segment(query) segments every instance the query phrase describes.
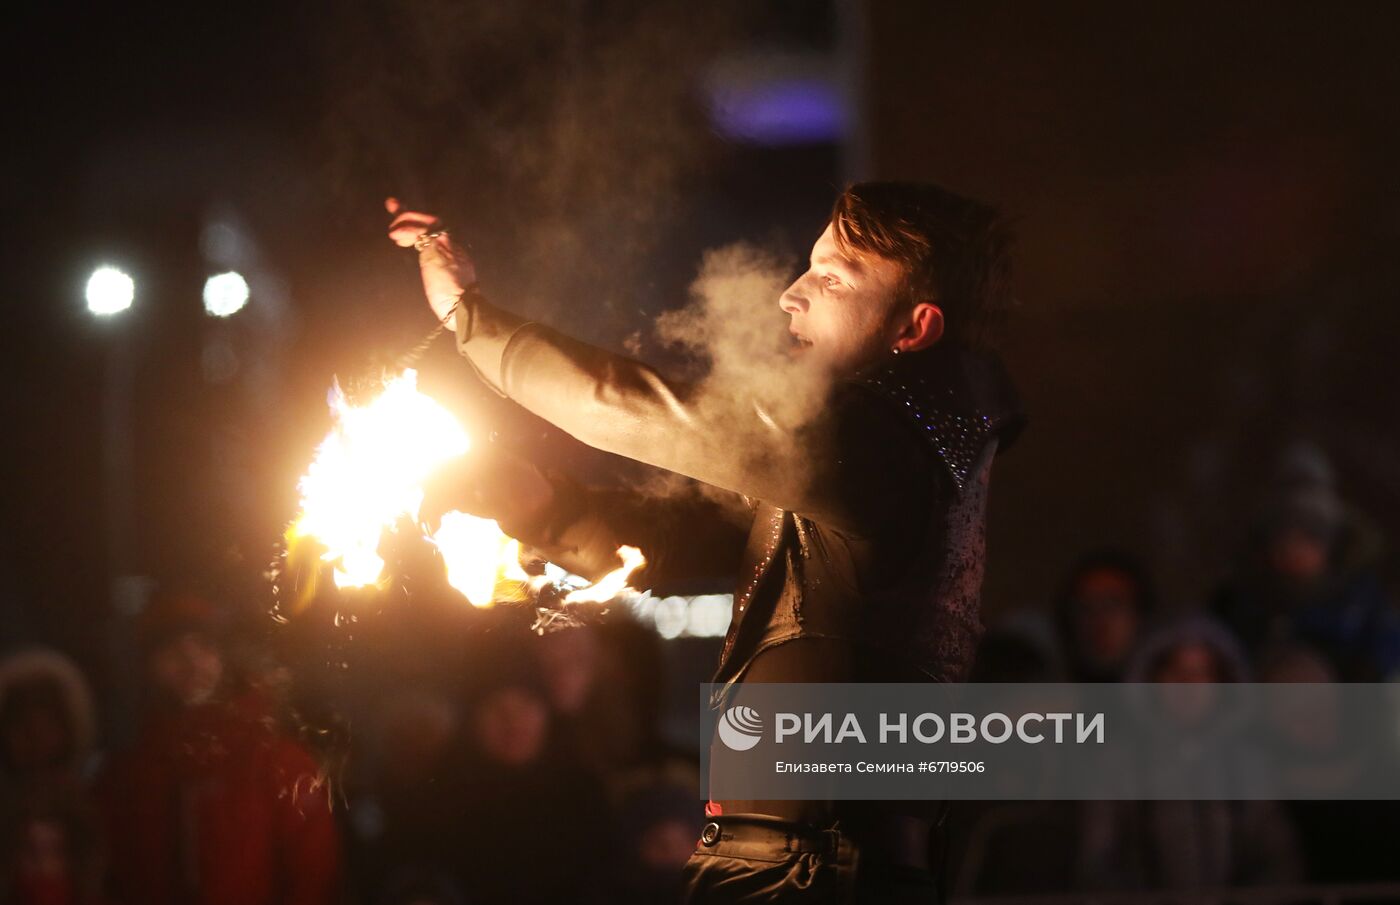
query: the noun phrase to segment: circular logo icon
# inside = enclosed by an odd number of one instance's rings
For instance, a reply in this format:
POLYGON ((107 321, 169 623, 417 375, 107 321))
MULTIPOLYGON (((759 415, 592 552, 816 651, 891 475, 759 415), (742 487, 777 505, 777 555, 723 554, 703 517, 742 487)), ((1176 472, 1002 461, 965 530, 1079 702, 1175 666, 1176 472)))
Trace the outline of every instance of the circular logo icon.
POLYGON ((758 744, 762 734, 762 720, 758 712, 747 706, 730 707, 718 720, 718 734, 726 746, 735 751, 746 751, 758 744))

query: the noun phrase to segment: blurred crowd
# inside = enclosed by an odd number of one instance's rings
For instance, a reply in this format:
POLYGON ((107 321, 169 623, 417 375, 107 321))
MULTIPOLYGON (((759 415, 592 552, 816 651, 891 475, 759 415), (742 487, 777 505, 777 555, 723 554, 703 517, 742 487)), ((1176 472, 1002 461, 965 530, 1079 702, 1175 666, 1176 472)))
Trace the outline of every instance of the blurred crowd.
MULTIPOLYGON (((378 905, 529 905, 559 902, 673 903, 701 818, 694 742, 666 729, 671 643, 620 611, 612 618, 536 635, 523 615, 505 608, 486 611, 427 609, 361 630, 361 647, 304 646, 297 664, 261 635, 233 629, 222 610, 199 596, 166 588, 135 618, 132 662, 123 664, 141 690, 140 718, 108 744, 91 684, 73 662, 53 649, 22 647, 0 659, 0 901, 36 905, 359 903, 378 905)), ((1367 682, 1392 680, 1400 669, 1400 615, 1380 580, 1383 548, 1378 532, 1338 494, 1330 465, 1313 449, 1286 454, 1260 510, 1242 519, 1251 540, 1213 598, 1193 604, 1160 600, 1144 562, 1122 550, 1093 551, 1073 565, 1049 604, 1006 613, 986 632, 972 679, 983 682, 1367 682)), ((989 896, 1399 881, 1400 803, 1327 801, 1000 802, 952 802, 938 839, 949 894, 989 896)), ((1309 770, 1346 772, 1348 757, 1319 722, 1297 735, 1309 770)), ((346 621, 336 614, 334 637, 349 640, 346 621)))
POLYGON ((97 713, 88 683, 75 664, 55 650, 28 647, 0 661, 0 758, 3 762, 3 885, 0 902, 30 905, 316 904, 345 902, 381 905, 450 905, 674 901, 679 890, 680 868, 694 847, 699 809, 696 751, 661 738, 665 652, 656 631, 625 617, 535 635, 531 615, 517 610, 426 609, 393 621, 351 668, 345 647, 310 644, 333 661, 288 668, 275 643, 239 628, 209 601, 184 592, 156 592, 135 625, 142 697, 138 727, 130 741, 99 751, 97 713))
MULTIPOLYGON (((1302 444, 1282 453, 1261 505, 1241 525, 1248 537, 1235 568, 1208 600, 1173 604, 1160 599, 1143 560, 1120 549, 1093 550, 1071 567, 1049 610, 1011 613, 985 634, 972 680, 981 682, 1324 683, 1393 681, 1400 672, 1400 611, 1384 588, 1382 538, 1363 513, 1341 498, 1329 460, 1317 448, 1302 444)), ((1400 801, 1292 801, 968 802, 953 806, 947 836, 956 870, 955 891, 965 896, 1152 891, 1400 882, 1395 840, 1400 837, 1400 801)), ((1279 721, 1294 769, 1308 770, 1311 783, 1341 787, 1363 767, 1358 756, 1337 744, 1337 725, 1310 713, 1279 721)), ((1224 764, 1200 763, 1195 768, 1225 773, 1224 764)))

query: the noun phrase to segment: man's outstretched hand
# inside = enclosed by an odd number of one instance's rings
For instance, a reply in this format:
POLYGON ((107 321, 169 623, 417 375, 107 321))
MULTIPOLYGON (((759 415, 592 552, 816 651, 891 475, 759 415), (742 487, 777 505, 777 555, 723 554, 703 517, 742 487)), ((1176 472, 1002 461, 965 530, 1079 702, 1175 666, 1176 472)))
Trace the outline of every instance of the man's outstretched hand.
MULTIPOLYGON (((476 281, 474 264, 465 249, 455 244, 446 233, 441 233, 419 252, 420 271, 427 299, 436 317, 449 329, 455 329, 454 307, 459 296, 476 281)), ((389 238, 401 247, 412 248, 423 235, 442 232, 441 220, 432 214, 404 210, 397 199, 392 197, 385 200, 385 208, 393 217, 388 230, 389 238)))
POLYGON ((420 520, 432 530, 437 530, 443 513, 455 510, 498 521, 504 527, 536 524, 555 497, 553 485, 534 465, 522 458, 493 446, 485 446, 450 461, 436 470, 424 487, 425 495, 419 514, 420 520))

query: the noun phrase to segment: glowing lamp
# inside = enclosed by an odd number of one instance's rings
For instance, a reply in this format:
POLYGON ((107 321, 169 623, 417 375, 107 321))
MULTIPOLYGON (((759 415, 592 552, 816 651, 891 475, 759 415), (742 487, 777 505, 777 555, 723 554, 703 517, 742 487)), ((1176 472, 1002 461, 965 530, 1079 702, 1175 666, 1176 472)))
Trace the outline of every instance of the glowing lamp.
POLYGON ((243 276, 236 272, 232 271, 211 276, 206 281, 203 291, 203 300, 205 309, 208 314, 215 317, 228 317, 236 313, 247 304, 250 294, 249 287, 243 276))
POLYGON ((85 293, 86 303, 90 312, 99 316, 110 316, 126 310, 131 307, 134 297, 134 281, 130 276, 115 267, 103 266, 94 271, 87 283, 85 293))

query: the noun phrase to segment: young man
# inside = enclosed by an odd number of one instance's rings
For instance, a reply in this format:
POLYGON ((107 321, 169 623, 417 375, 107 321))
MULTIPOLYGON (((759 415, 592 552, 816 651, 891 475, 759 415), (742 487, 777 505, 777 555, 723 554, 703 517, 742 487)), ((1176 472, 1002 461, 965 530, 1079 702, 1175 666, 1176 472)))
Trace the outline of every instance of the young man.
MULTIPOLYGON (((640 546, 649 563, 633 583, 660 593, 737 573, 733 617, 714 682, 959 681, 966 675, 981 628, 978 612, 983 567, 985 498, 992 457, 1012 439, 1021 422, 1016 396, 995 358, 973 351, 985 323, 1005 305, 1010 236, 994 210, 935 186, 869 182, 843 191, 803 273, 779 298, 793 337, 792 366, 780 393, 739 398, 669 381, 643 364, 583 344, 494 308, 475 290, 473 264, 430 215, 402 212, 391 198, 390 237, 400 245, 418 247, 427 298, 483 381, 589 445, 654 465, 740 495, 750 504, 751 525, 736 525, 704 499, 662 500, 580 487, 567 479, 504 461, 487 480, 469 465, 445 481, 475 497, 477 511, 497 518, 503 529, 586 577, 614 569, 620 544, 640 546)), ((686 869, 692 902, 844 901, 932 885, 927 855, 930 810, 857 807, 826 801, 711 801, 700 842, 686 869)))

